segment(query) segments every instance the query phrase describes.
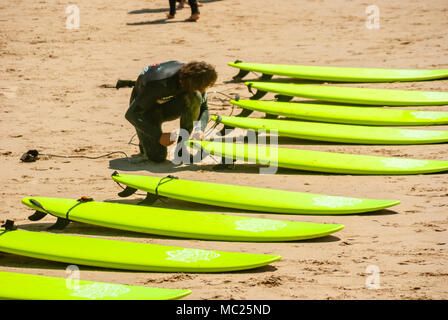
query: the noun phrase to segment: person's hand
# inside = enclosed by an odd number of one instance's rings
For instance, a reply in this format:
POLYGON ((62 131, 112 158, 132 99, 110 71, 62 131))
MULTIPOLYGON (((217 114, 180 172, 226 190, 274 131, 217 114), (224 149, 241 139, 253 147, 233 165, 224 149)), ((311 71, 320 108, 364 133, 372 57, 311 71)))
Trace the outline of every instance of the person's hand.
POLYGON ((201 130, 197 131, 194 131, 192 137, 193 140, 204 140, 204 132, 201 130))
POLYGON ((174 143, 175 142, 171 140, 171 133, 162 133, 162 134, 160 138, 159 143, 164 146, 167 147, 174 143))

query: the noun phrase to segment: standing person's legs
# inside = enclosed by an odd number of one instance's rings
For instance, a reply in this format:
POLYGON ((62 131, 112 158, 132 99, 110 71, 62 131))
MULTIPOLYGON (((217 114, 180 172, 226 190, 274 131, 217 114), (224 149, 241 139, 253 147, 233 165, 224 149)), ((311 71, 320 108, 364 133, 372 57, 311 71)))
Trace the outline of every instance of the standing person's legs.
POLYGON ((198 4, 197 0, 188 0, 191 10, 191 16, 187 19, 185 20, 190 21, 195 21, 199 19, 200 13, 198 8, 198 4))
POLYGON ((176 0, 169 0, 169 14, 167 14, 167 18, 169 19, 174 18, 174 17, 176 13, 176 0))
POLYGON ((178 3, 179 1, 178 7, 176 8, 180 9, 184 8, 184 6, 185 0, 177 0, 178 3))

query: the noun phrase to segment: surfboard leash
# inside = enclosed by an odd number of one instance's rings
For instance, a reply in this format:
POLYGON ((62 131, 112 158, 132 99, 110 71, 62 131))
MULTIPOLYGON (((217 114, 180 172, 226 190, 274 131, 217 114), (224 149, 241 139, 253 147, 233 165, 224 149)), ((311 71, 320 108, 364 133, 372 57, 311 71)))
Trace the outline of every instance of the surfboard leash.
POLYGON ((94 156, 78 155, 59 155, 51 154, 39 153, 39 151, 34 149, 30 150, 29 150, 21 156, 20 160, 23 162, 34 162, 38 160, 40 155, 43 156, 53 157, 64 158, 76 158, 97 159, 102 158, 117 153, 124 154, 127 160, 129 161, 129 157, 125 152, 121 151, 117 151, 111 152, 103 155, 92 157, 94 156))
POLYGON ((4 228, 4 231, 0 233, 0 236, 6 233, 7 232, 17 230, 17 226, 15 225, 13 220, 6 220, 6 222, 0 227, 4 228))
POLYGON ((155 189, 155 195, 159 198, 158 189, 161 185, 171 181, 175 179, 180 179, 177 177, 172 175, 168 175, 160 179, 155 189))
MULTIPOLYGON (((77 200, 77 203, 70 208, 68 210, 65 215, 65 218, 57 217, 57 219, 56 223, 48 228, 46 229, 51 230, 61 230, 65 228, 70 222, 69 213, 76 207, 81 204, 89 202, 94 201, 93 198, 85 197, 87 196, 82 196, 81 198, 77 200)), ((48 214, 55 216, 54 215, 46 209, 38 201, 34 199, 30 199, 29 201, 34 205, 44 211, 45 212, 37 211, 32 215, 27 218, 32 221, 36 221, 40 220, 46 216, 48 214)))
POLYGON ((151 205, 158 200, 162 201, 162 202, 166 203, 163 199, 163 197, 159 195, 158 188, 162 185, 166 183, 179 178, 175 176, 171 175, 168 175, 160 179, 155 189, 155 190, 154 194, 147 192, 146 198, 138 203, 138 205, 151 205))
POLYGON ((87 202, 91 202, 95 200, 86 196, 82 196, 81 198, 77 200, 78 202, 70 208, 69 209, 66 213, 66 217, 65 219, 69 220, 69 214, 73 209, 79 205, 87 202))

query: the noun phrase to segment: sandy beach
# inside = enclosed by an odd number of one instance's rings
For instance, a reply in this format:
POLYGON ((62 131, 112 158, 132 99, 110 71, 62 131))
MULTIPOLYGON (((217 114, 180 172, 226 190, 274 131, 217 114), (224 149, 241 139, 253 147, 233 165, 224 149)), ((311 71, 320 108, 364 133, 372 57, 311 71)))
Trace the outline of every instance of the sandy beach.
MULTIPOLYGON (((42 156, 37 162, 21 163, 20 156, 31 148, 44 154, 97 156, 120 150, 130 156, 139 150, 129 142, 135 131, 124 116, 129 104, 130 88, 112 89, 118 79, 136 79, 143 68, 155 62, 203 60, 215 65, 219 78, 212 89, 230 96, 239 94, 243 100, 251 96, 244 83, 227 83, 238 72, 226 63, 239 59, 247 62, 354 67, 405 68, 448 68, 448 3, 444 0, 419 1, 415 0, 389 1, 377 0, 374 4, 380 9, 379 29, 366 28, 366 8, 374 3, 357 0, 276 0, 230 0, 202 1, 201 16, 197 22, 183 22, 190 14, 189 5, 178 11, 174 19, 167 21, 168 1, 131 0, 17 1, 13 5, 4 1, 0 4, 0 113, 0 134, 1 180, 0 223, 12 219, 21 229, 43 232, 56 221, 53 216, 34 223, 26 218, 33 212, 21 204, 21 198, 27 196, 78 198, 85 195, 98 200, 135 204, 144 197, 141 193, 122 200, 116 195, 121 190, 109 176, 116 170, 122 173, 161 176, 171 174, 186 179, 352 197, 400 200, 401 204, 386 210, 364 214, 336 216, 287 215, 245 212, 170 199, 155 206, 298 221, 345 224, 345 229, 333 235, 313 240, 284 243, 256 243, 189 240, 122 231, 73 222, 58 233, 137 242, 216 250, 281 255, 283 259, 266 267, 234 273, 207 274, 135 272, 80 266, 81 279, 134 285, 193 290, 187 299, 447 299, 448 185, 446 173, 396 176, 364 176, 316 173, 281 169, 274 175, 259 175, 259 166, 240 162, 232 170, 214 171, 211 158, 199 164, 177 166, 170 162, 130 164, 121 153, 98 159, 72 159, 42 156), (80 9, 79 29, 67 29, 67 7, 74 4, 80 9), (371 268, 379 271, 379 288, 369 290, 366 286, 371 268)), ((350 145, 282 138, 278 139, 281 147, 422 159, 448 160, 447 144, 394 146, 350 145)), ((0 270, 61 277, 66 277, 66 264, 0 253, 0 270)), ((438 91, 448 91, 448 79, 426 82, 354 84, 350 86, 438 91)), ((210 94, 210 114, 230 115, 232 108, 224 95, 210 94)), ((448 106, 435 107, 408 107, 403 109, 448 111, 448 106)), ((165 131, 178 129, 178 120, 163 125, 165 131)), ((443 125, 423 128, 447 130, 443 125)), ((269 93, 263 100, 274 100, 274 94, 269 93)), ((256 74, 249 74, 246 79, 256 79, 256 74)), ((251 117, 264 116, 255 112, 251 117)))

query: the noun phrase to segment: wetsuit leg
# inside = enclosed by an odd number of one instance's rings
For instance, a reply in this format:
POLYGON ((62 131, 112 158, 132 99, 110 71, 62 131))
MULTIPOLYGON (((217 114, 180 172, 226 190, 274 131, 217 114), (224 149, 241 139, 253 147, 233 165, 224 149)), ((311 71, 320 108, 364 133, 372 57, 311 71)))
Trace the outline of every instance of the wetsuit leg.
POLYGON ((191 14, 194 15, 192 14, 197 14, 201 13, 199 12, 197 0, 188 0, 191 10, 191 14))
MULTIPOLYGON (((167 156, 167 148, 161 145, 159 142, 162 132, 162 122, 171 121, 180 117, 180 125, 182 129, 187 130, 189 135, 192 132, 194 121, 198 120, 202 101, 202 95, 198 92, 192 93, 180 94, 174 97, 170 100, 161 104, 155 103, 150 106, 145 106, 145 112, 140 111, 144 108, 139 106, 138 98, 132 102, 125 116, 128 121, 136 128, 141 147, 149 160, 156 162, 161 162, 165 160, 167 156)), ((176 150, 181 158, 181 150, 182 144, 178 144, 176 150)))
POLYGON ((172 17, 173 16, 176 14, 176 0, 169 0, 169 4, 170 8, 169 13, 172 17))
MULTIPOLYGON (((143 154, 145 153, 143 149, 143 147, 141 143, 142 139, 142 134, 136 128, 136 133, 138 137, 139 141, 139 151, 142 155, 143 154)), ((137 95, 138 90, 136 86, 135 85, 131 93, 130 102, 130 106, 137 95)), ((131 117, 132 111, 132 109, 130 112, 130 108, 129 108, 125 117, 126 118, 131 117), (129 116, 128 114, 129 112, 129 116)), ((129 119, 128 120, 129 122, 129 119)))
POLYGON ((139 135, 140 143, 145 154, 149 160, 156 162, 162 162, 166 160, 167 156, 167 147, 161 145, 159 141, 162 134, 162 125, 163 121, 159 110, 150 110, 144 113, 142 118, 144 125, 145 131, 138 131, 139 135))
POLYGON ((147 111, 143 112, 143 108, 140 106, 138 101, 134 100, 131 104, 124 117, 136 128, 139 140, 140 151, 146 155, 148 159, 156 162, 161 162, 165 160, 167 155, 167 148, 159 144, 159 141, 162 133, 161 126, 163 119, 160 109, 157 103, 147 107, 147 111))

